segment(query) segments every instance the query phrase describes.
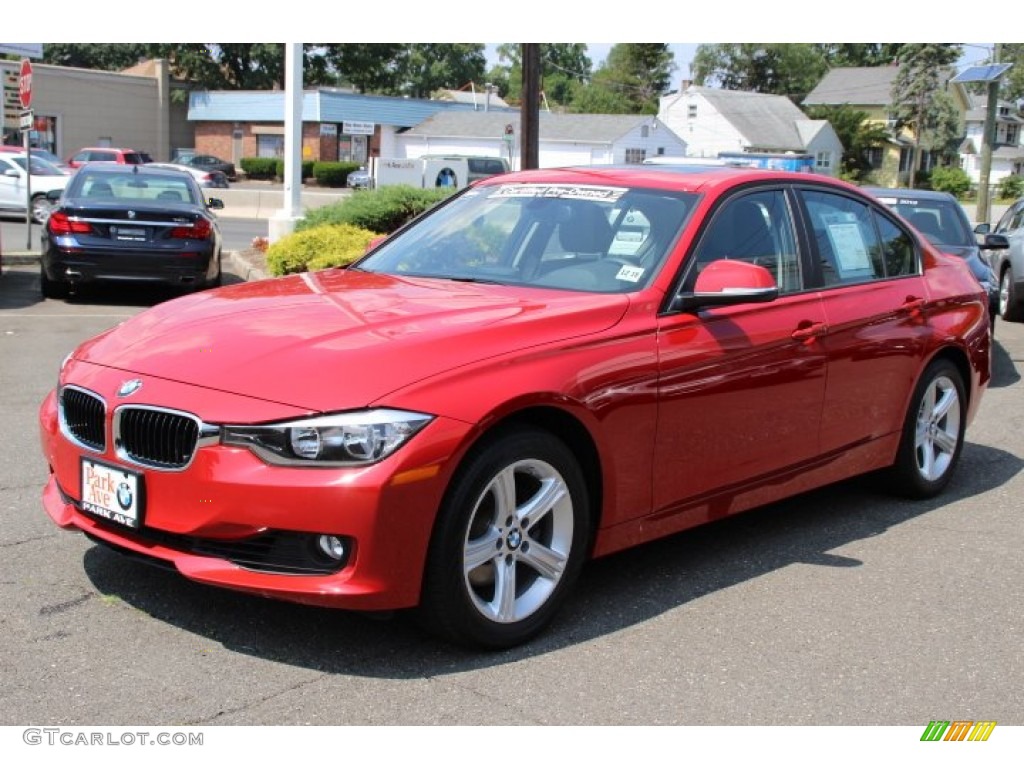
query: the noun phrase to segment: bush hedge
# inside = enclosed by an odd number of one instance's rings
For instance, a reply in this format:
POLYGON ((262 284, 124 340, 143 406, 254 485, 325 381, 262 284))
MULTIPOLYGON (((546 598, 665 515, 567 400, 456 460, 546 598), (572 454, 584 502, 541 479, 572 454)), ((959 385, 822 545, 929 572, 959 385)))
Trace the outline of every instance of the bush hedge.
POLYGON ((312 210, 296 226, 296 232, 328 224, 347 224, 380 233, 390 234, 412 219, 451 195, 454 190, 439 188, 422 189, 403 185, 394 185, 359 193, 339 202, 312 210))
MULTIPOLYGON (((301 161, 301 178, 303 181, 309 178, 313 175, 314 160, 301 161)), ((283 158, 277 158, 275 161, 275 177, 280 180, 284 178, 284 162, 283 158)))
POLYGON ((275 179, 277 171, 277 158, 245 157, 240 160, 240 166, 243 172, 251 179, 275 179))
POLYGON ((349 224, 320 226, 287 235, 270 246, 266 254, 268 268, 271 274, 279 276, 349 264, 363 255, 371 241, 380 235, 374 232, 350 225, 349 224))
POLYGON ((315 163, 312 169, 312 173, 318 184, 324 187, 345 187, 349 173, 359 169, 359 164, 351 162, 337 162, 321 161, 315 163))
POLYGON ((1013 174, 1005 177, 1001 179, 998 185, 998 198, 1005 200, 1014 200, 1020 197, 1024 196, 1024 177, 1013 174))
POLYGON ((970 189, 971 185, 970 177, 963 169, 956 167, 936 167, 931 172, 929 181, 931 189, 950 193, 961 199, 970 189))

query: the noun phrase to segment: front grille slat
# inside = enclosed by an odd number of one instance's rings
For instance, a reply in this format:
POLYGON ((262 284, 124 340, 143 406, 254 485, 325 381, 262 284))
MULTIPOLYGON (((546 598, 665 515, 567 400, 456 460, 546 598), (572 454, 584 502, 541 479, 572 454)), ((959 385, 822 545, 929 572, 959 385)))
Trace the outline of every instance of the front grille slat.
POLYGON ((182 469, 190 463, 197 447, 199 436, 199 424, 196 418, 186 414, 151 407, 125 406, 118 409, 116 422, 117 432, 115 439, 120 453, 126 458, 137 463, 160 469, 182 469))
POLYGON ((65 387, 60 392, 60 416, 62 425, 73 438, 88 448, 101 452, 106 449, 105 428, 106 407, 103 401, 97 396, 80 389, 65 387))

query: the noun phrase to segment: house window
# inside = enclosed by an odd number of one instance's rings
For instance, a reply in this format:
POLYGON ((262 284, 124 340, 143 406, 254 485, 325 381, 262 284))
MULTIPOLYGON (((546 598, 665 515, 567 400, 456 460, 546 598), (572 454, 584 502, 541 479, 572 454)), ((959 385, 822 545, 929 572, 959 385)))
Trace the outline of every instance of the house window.
POLYGON ((625 163, 630 164, 642 164, 646 156, 646 149, 633 149, 625 149, 625 163))
POLYGON ((1018 138, 1018 126, 1014 125, 1008 125, 1006 132, 1006 143, 1009 144, 1016 145, 1018 138))
POLYGON ((695 119, 697 116, 697 104, 689 104, 687 108, 687 115, 688 119, 695 119))
POLYGON ((819 169, 829 169, 831 165, 832 152, 823 151, 816 153, 815 166, 819 169))
POLYGON ((871 168, 876 170, 882 168, 884 155, 883 148, 877 147, 873 147, 866 150, 865 154, 865 158, 871 168))
POLYGON ((645 124, 641 126, 641 138, 649 138, 649 125, 645 124))
POLYGON ((257 156, 263 158, 271 158, 282 157, 284 153, 284 136, 271 134, 269 135, 261 134, 257 136, 257 156))

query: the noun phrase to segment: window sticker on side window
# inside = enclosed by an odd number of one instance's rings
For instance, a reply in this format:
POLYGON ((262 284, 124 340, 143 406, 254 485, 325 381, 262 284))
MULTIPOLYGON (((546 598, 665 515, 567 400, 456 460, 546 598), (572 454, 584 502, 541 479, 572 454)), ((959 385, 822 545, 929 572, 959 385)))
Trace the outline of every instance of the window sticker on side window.
POLYGON ((493 198, 516 197, 550 197, 562 199, 589 200, 615 202, 626 192, 626 188, 607 187, 594 185, 523 184, 522 184, 498 186, 489 196, 493 198))
POLYGON ((837 263, 841 277, 845 279, 863 276, 869 277, 873 274, 873 270, 868 251, 858 224, 854 223, 832 223, 828 225, 827 231, 837 263))

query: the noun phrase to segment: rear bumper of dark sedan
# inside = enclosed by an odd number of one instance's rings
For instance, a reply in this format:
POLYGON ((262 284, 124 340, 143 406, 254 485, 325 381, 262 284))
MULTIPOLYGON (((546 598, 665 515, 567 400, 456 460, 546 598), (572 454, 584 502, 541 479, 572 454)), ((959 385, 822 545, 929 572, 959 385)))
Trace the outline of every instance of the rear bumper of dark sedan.
POLYGON ((203 286, 216 278, 219 269, 211 247, 161 251, 147 250, 124 250, 110 251, 72 247, 51 241, 43 253, 42 266, 47 278, 53 282, 72 285, 106 281, 131 281, 176 286, 203 286))

